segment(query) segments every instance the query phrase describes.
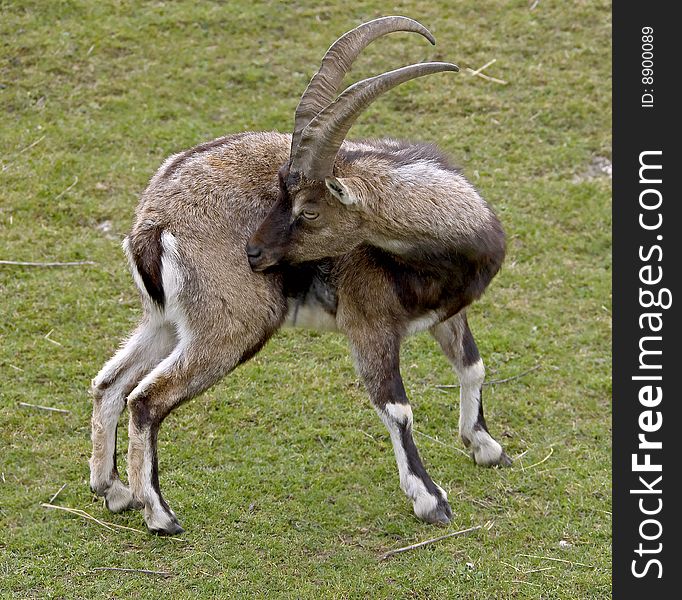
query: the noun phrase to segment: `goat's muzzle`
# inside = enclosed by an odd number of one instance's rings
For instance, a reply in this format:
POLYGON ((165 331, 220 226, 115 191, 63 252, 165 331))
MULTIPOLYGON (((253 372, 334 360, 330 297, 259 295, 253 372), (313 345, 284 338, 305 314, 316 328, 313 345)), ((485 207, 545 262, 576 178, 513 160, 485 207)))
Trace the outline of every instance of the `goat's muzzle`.
POLYGON ((270 267, 277 265, 286 255, 290 240, 290 229, 291 207, 286 190, 281 186, 279 197, 257 229, 250 237, 246 246, 246 253, 251 268, 254 272, 263 271, 270 267))
POLYGON ((263 260, 263 251, 262 247, 253 244, 249 242, 246 247, 246 252, 251 269, 256 272, 264 269, 265 267, 262 266, 263 260))
POLYGON ((246 252, 249 264, 253 272, 260 272, 278 264, 281 258, 278 253, 269 251, 260 244, 249 241, 246 247, 246 252))

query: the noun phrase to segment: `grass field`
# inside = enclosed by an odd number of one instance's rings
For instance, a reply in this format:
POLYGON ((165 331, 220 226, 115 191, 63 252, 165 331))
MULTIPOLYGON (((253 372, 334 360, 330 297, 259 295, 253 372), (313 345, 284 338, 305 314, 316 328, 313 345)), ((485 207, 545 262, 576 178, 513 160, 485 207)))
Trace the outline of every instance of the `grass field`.
POLYGON ((11 598, 340 598, 585 599, 611 597, 610 361, 611 182, 600 167, 610 160, 611 87, 610 4, 606 1, 559 3, 518 1, 351 2, 169 2, 0 0, 0 261, 94 261, 94 265, 56 268, 0 266, 0 596, 11 598), (488 425, 516 461, 509 470, 475 468, 457 437, 458 390, 435 387, 457 381, 433 340, 424 333, 405 342, 401 368, 415 411, 416 440, 431 474, 448 492, 456 516, 444 530, 417 521, 400 489, 388 435, 359 385, 342 336, 287 330, 276 336, 260 354, 212 390, 171 414, 160 434, 161 486, 187 531, 180 541, 147 536, 140 513, 111 515, 88 490, 90 380, 139 317, 139 302, 120 247, 140 192, 166 155, 226 133, 247 130, 290 130, 297 99, 334 37, 363 21, 384 14, 404 14, 423 21, 438 39, 435 49, 413 34, 395 34, 370 46, 351 73, 353 79, 425 59, 456 61, 462 72, 433 76, 401 86, 374 104, 351 131, 351 138, 386 135, 434 141, 448 151, 498 212, 510 238, 507 262, 483 299, 470 310, 470 321, 491 379, 519 378, 485 388, 488 425), (488 524, 478 531, 381 560, 384 552, 457 530, 488 524), (70 513, 41 507, 65 484, 53 504, 84 510, 97 519, 141 531, 108 528, 70 513), (114 567, 168 572, 168 576, 103 570, 114 567), (469 73, 495 59, 483 73, 507 84, 469 73), (69 412, 49 412, 20 404, 49 405, 69 412))

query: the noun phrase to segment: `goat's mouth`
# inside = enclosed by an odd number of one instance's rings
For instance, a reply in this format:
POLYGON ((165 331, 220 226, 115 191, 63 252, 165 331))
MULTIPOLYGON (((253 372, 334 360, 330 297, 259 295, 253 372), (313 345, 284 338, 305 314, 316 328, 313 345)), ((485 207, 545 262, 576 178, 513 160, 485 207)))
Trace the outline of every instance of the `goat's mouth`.
POLYGON ((255 261, 249 258, 249 262, 252 272, 262 272, 275 267, 278 265, 278 261, 255 261))

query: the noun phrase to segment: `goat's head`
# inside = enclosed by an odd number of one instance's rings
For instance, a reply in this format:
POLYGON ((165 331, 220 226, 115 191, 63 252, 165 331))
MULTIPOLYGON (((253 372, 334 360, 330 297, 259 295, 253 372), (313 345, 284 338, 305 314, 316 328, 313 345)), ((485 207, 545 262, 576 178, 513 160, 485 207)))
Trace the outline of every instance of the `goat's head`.
POLYGON ((381 94, 402 83, 421 76, 444 71, 458 71, 457 65, 437 62, 414 64, 355 83, 337 97, 339 86, 354 60, 369 43, 381 36, 394 31, 409 31, 421 34, 433 44, 435 40, 428 30, 414 20, 398 16, 375 19, 347 32, 332 45, 323 58, 320 69, 312 78, 297 107, 289 161, 279 171, 279 198, 247 244, 247 254, 252 270, 260 271, 284 261, 296 262, 340 255, 364 242, 362 203, 358 202, 359 191, 365 188, 362 181, 334 177, 334 165, 337 154, 351 126, 362 111, 381 94))

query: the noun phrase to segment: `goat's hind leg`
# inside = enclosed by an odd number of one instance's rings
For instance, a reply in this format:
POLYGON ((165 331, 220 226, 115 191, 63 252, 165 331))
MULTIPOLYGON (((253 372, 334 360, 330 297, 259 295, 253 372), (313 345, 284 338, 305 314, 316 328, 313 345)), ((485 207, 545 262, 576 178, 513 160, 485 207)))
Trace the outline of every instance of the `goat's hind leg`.
POLYGON ((274 331, 274 327, 252 334, 242 331, 230 335, 226 333, 208 328, 207 339, 180 340, 169 356, 156 366, 128 396, 129 426, 128 474, 132 495, 143 506, 145 523, 151 533, 162 535, 174 535, 183 531, 175 514, 162 496, 159 483, 157 445, 160 426, 167 415, 182 402, 190 400, 210 387, 238 365, 253 356, 262 346, 274 331))
POLYGON ((432 327, 431 332, 454 368, 460 381, 460 405, 459 432, 464 445, 469 448, 476 464, 486 466, 509 466, 512 462, 501 446, 489 433, 483 413, 482 390, 485 374, 483 363, 468 325, 465 312, 461 312, 449 319, 432 327))
POLYGON ((144 375, 169 354, 175 343, 174 332, 165 324, 152 322, 146 318, 138 327, 115 355, 107 362, 92 382, 93 410, 91 423, 92 455, 90 459, 90 486, 93 492, 104 497, 107 508, 113 512, 142 507, 134 500, 130 491, 120 479, 117 467, 116 454, 116 444, 118 420, 125 406, 127 397, 144 375))

